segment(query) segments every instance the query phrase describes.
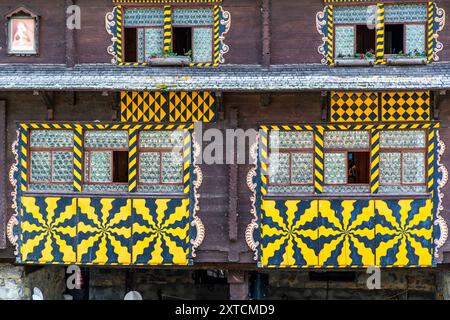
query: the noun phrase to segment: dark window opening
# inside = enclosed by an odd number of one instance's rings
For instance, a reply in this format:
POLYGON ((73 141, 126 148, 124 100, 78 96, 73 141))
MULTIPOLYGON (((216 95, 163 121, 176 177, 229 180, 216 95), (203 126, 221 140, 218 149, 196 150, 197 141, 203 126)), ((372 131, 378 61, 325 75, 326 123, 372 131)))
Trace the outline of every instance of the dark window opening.
POLYGON ((385 54, 400 54, 404 53, 404 24, 389 24, 385 26, 385 54))
POLYGON ((370 184, 370 152, 349 152, 347 162, 348 160, 348 184, 370 184))
POLYGON ((125 62, 137 62, 137 29, 135 28, 125 28, 124 33, 124 51, 125 49, 124 56, 125 62))
POLYGON ((128 181, 128 152, 126 151, 113 151, 113 182, 116 183, 127 183, 128 181))
POLYGON ((357 26, 356 27, 356 53, 361 54, 365 54, 369 52, 374 53, 375 51, 375 29, 370 29, 365 25, 359 25, 357 26))
POLYGON ((188 52, 192 51, 192 29, 187 27, 174 27, 173 30, 173 52, 180 56, 186 55, 188 52))

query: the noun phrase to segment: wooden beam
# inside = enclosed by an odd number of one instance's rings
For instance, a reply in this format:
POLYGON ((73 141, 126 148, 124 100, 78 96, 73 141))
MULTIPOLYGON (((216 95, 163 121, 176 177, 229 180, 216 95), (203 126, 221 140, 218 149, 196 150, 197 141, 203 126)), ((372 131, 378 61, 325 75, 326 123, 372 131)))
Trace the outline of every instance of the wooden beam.
POLYGON ((270 22, 271 18, 270 13, 271 0, 261 0, 262 27, 262 65, 265 67, 269 67, 271 64, 271 33, 270 22))
POLYGON ((53 120, 54 118, 54 109, 55 101, 54 92, 44 91, 39 93, 43 102, 46 105, 47 109, 47 120, 53 120))
MULTIPOLYGON (((228 182, 228 208, 229 240, 232 241, 236 241, 238 238, 238 213, 237 209, 238 203, 238 182, 239 180, 238 169, 236 154, 237 148, 236 144, 232 150, 227 150, 233 153, 234 157, 234 163, 228 165, 228 173, 229 177, 228 182)), ((236 129, 238 126, 238 112, 237 108, 231 108, 229 111, 229 123, 228 128, 232 128, 236 129)))

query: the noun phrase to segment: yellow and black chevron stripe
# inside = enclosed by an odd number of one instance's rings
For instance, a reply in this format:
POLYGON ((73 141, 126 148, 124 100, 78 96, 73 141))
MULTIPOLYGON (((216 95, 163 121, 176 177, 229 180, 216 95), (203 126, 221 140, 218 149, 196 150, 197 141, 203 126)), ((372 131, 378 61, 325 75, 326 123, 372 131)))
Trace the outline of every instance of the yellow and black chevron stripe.
POLYGON ((380 134, 379 130, 375 129, 376 130, 372 130, 371 141, 371 167, 370 171, 371 177, 370 179, 371 185, 370 187, 372 195, 378 193, 379 188, 380 162, 380 134))
POLYGON ((184 192, 185 194, 189 194, 191 190, 191 166, 193 159, 192 160, 192 155, 191 148, 192 150, 191 132, 186 130, 184 133, 183 142, 183 178, 184 192))
POLYGON ((384 48, 385 34, 385 8, 383 3, 379 3, 377 4, 376 27, 376 57, 375 64, 379 65, 381 64, 385 64, 386 62, 384 58, 385 46, 384 48))
POLYGON ((129 162, 128 174, 129 192, 133 193, 137 191, 137 157, 138 151, 137 153, 138 141, 138 133, 141 126, 135 126, 129 130, 129 162))
POLYGON ((215 67, 219 66, 220 60, 220 38, 219 40, 220 34, 220 6, 215 4, 214 9, 214 31, 213 29, 214 35, 214 65, 215 67))
POLYGON ((123 7, 119 5, 117 8, 116 13, 117 15, 116 20, 116 26, 117 24, 116 31, 116 46, 117 62, 120 66, 123 62, 123 33, 123 7))
POLYGON ((73 186, 75 192, 82 192, 83 170, 83 128, 80 126, 75 126, 74 131, 73 159, 73 186))
POLYGON ((435 164, 436 150, 437 140, 436 129, 430 128, 428 131, 428 153, 427 157, 428 161, 427 163, 428 169, 428 191, 433 197, 433 193, 435 188, 435 164))
POLYGON ((314 185, 315 193, 320 194, 323 192, 324 178, 324 126, 317 126, 314 131, 315 132, 314 157, 314 164, 315 168, 314 173, 314 185))
POLYGON ((29 125, 25 124, 21 124, 19 128, 19 164, 21 169, 20 174, 20 191, 26 191, 28 187, 28 133, 29 125))
POLYGON ((172 51, 172 7, 168 5, 167 5, 165 6, 164 7, 164 23, 163 44, 163 49, 165 53, 172 51))
POLYGON ((334 57, 333 59, 334 53, 334 21, 333 10, 334 6, 330 5, 328 6, 327 7, 327 62, 330 66, 334 64, 334 57))
POLYGON ((432 2, 428 2, 427 11, 427 62, 430 63, 433 61, 434 51, 434 16, 435 4, 432 2))
POLYGON ((259 133, 260 133, 259 148, 259 154, 260 170, 261 184, 260 189, 261 195, 266 195, 267 193, 268 177, 268 129, 262 127, 259 133))
POLYGON ((349 130, 353 131, 364 130, 405 130, 428 129, 432 128, 437 130, 439 127, 439 123, 435 122, 427 122, 425 123, 399 123, 385 124, 381 123, 373 124, 341 124, 307 125, 262 125, 259 127, 263 130, 271 131, 272 130, 297 131, 316 130, 321 127, 324 131, 342 131, 349 130))

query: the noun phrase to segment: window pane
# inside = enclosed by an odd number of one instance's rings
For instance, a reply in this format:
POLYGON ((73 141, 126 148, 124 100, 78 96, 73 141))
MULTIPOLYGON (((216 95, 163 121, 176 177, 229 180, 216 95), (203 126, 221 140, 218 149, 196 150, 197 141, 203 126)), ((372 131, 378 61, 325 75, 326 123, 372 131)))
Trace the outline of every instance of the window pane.
POLYGON ((413 4, 409 5, 389 5, 385 6, 385 23, 400 22, 415 22, 426 21, 427 17, 427 6, 424 4, 413 4))
POLYGON ((401 153, 398 152, 394 153, 380 153, 380 184, 388 184, 401 183, 401 153))
POLYGON ((313 148, 314 142, 314 135, 312 131, 277 131, 275 130, 270 132, 270 149, 277 148, 313 148))
POLYGON ((161 28, 149 28, 145 30, 145 55, 144 60, 146 61, 149 57, 155 55, 153 56, 162 57, 163 55, 163 29, 161 28))
POLYGON ((175 152, 171 153, 162 153, 162 182, 165 183, 180 183, 183 181, 182 174, 182 157, 181 153, 175 152))
POLYGON ((376 13, 376 9, 372 11, 369 6, 336 6, 333 13, 334 15, 334 19, 335 23, 352 23, 350 24, 357 23, 366 24, 370 21, 370 17, 376 13))
POLYGON ((90 148, 128 148, 128 132, 123 130, 90 130, 86 131, 85 138, 85 147, 90 148))
POLYGON ((393 185, 395 186, 387 185, 385 186, 381 185, 379 189, 379 193, 386 194, 391 193, 426 193, 427 189, 425 185, 418 186, 410 185, 393 185))
POLYGON ((292 153, 292 184, 308 184, 313 183, 313 155, 310 153, 292 153))
POLYGON ((160 154, 155 152, 141 152, 139 156, 139 181, 143 183, 160 183, 160 154))
POLYGON ((336 31, 335 42, 335 53, 337 58, 349 57, 353 57, 355 53, 355 48, 354 44, 355 40, 355 30, 353 26, 336 26, 335 31, 336 31))
POLYGON ((133 9, 126 9, 124 16, 124 27, 153 26, 162 26, 164 23, 164 13, 163 9, 150 9, 137 8, 133 9))
POLYGON ((405 53, 409 54, 420 55, 425 55, 425 25, 424 24, 420 25, 406 25, 406 44, 405 53))
POLYGON ((181 148, 183 145, 183 131, 141 131, 139 138, 139 147, 144 148, 176 148, 174 147, 181 148))
POLYGON ((369 131, 326 131, 325 134, 325 148, 342 149, 368 149, 370 144, 369 141, 369 131))
POLYGON ((73 152, 58 152, 60 151, 51 153, 53 157, 52 162, 52 178, 53 182, 69 182, 73 180, 73 152))
POLYGON ((290 183, 290 155, 285 153, 271 153, 269 157, 269 179, 271 184, 286 184, 290 183))
POLYGON ((191 8, 175 8, 173 11, 173 25, 213 25, 214 22, 213 17, 213 10, 209 8, 203 8, 199 9, 191 8))
POLYGON ((325 153, 325 183, 330 184, 337 184, 341 183, 342 184, 347 183, 347 179, 346 164, 347 161, 345 153, 325 153))
POLYGON ((382 131, 380 134, 380 147, 383 148, 425 148, 425 131, 421 130, 396 130, 392 131, 382 131))
POLYGON ((111 164, 112 152, 90 152, 90 182, 112 182, 111 171, 111 164))
POLYGON ((44 147, 46 148, 51 147, 73 147, 73 135, 74 137, 73 131, 69 130, 31 130, 30 139, 30 147, 44 147))
POLYGON ((193 28, 193 62, 199 63, 204 62, 212 62, 212 28, 193 28))
POLYGON ((30 178, 31 182, 51 182, 51 152, 31 152, 31 174, 30 178))
POLYGON ((403 183, 416 183, 418 184, 425 183, 425 153, 403 153, 403 183))

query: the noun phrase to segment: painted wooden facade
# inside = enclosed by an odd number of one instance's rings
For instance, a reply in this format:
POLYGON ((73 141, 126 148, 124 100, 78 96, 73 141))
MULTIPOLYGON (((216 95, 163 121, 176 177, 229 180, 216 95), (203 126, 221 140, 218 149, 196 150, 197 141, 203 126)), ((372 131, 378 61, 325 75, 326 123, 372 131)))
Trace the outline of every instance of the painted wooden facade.
MULTIPOLYGON (((72 98, 56 91, 54 100, 44 98, 49 91, 11 91, 11 87, 1 88, 0 99, 8 106, 4 123, 9 133, 3 140, 10 147, 16 139, 11 133, 17 131, 19 135, 13 153, 8 148, 7 161, 14 167, 10 178, 15 199, 8 198, 7 218, 10 243, 0 257, 15 258, 18 264, 39 264, 160 267, 165 266, 203 268, 211 264, 237 268, 311 268, 418 267, 427 268, 448 262, 447 225, 449 218, 448 200, 443 198, 447 176, 444 164, 450 163, 444 144, 449 140, 448 119, 449 96, 445 91, 410 85, 404 80, 397 88, 370 90, 363 86, 348 90, 344 81, 337 83, 333 89, 294 87, 289 91, 274 91, 271 81, 263 77, 253 80, 265 88, 243 93, 240 87, 223 89, 216 73, 224 69, 232 79, 242 67, 248 74, 285 67, 295 71, 291 78, 302 78, 302 67, 315 68, 326 77, 352 71, 337 68, 336 42, 346 48, 346 39, 355 37, 336 30, 362 23, 358 14, 366 15, 367 6, 375 6, 376 50, 370 64, 380 65, 373 72, 390 74, 389 56, 385 54, 385 27, 393 15, 400 15, 407 25, 423 24, 424 32, 412 30, 412 44, 423 36, 426 67, 439 67, 439 62, 450 60, 448 45, 450 32, 444 28, 445 11, 450 5, 442 2, 407 1, 394 7, 390 1, 256 1, 250 0, 190 1, 98 1, 93 8, 87 0, 75 1, 85 10, 83 25, 92 32, 64 31, 64 8, 59 3, 36 5, 31 0, 23 3, 43 21, 39 55, 27 57, 8 56, 0 49, 0 63, 65 64, 73 70, 92 63, 100 63, 123 71, 146 82, 156 77, 160 83, 157 91, 136 89, 131 86, 113 92, 107 83, 89 90, 73 88, 72 98), (141 131, 176 131, 184 131, 182 191, 142 189, 139 139, 141 131), (196 165, 192 143, 193 123, 198 121, 213 129, 250 128, 259 130, 258 143, 251 147, 256 162, 246 165, 196 165), (398 190, 384 186, 380 178, 382 155, 380 140, 385 132, 407 133, 411 131, 424 132, 424 181, 398 190), (128 182, 114 189, 96 189, 89 181, 85 140, 87 132, 93 130, 117 132, 126 130, 128 159, 128 182), (334 186, 326 182, 327 160, 326 134, 349 132, 367 132, 368 147, 363 149, 370 155, 369 181, 362 186, 334 186), (41 152, 29 145, 32 130, 66 130, 72 133, 71 144, 63 151, 71 153, 69 179, 50 190, 31 180, 31 152, 41 152), (193 22, 194 28, 211 28, 211 61, 193 62, 182 67, 159 68, 144 61, 147 53, 169 54, 173 43, 172 27, 190 11, 180 13, 180 9, 205 9, 193 13, 202 22, 193 22), (309 132, 312 138, 310 147, 297 146, 307 157, 299 158, 299 167, 311 173, 311 180, 299 183, 294 191, 270 192, 270 135, 274 132, 309 132), (143 61, 131 63, 124 60, 123 29, 128 26, 141 28, 157 41, 150 49, 143 48, 143 61), (176 77, 182 85, 190 84, 193 90, 186 90, 166 83, 165 76, 176 77), (196 88, 202 76, 210 82, 209 90, 196 88), (66 49, 50 44, 50 40, 67 45, 66 49), (316 26, 310 17, 318 12, 316 26), (52 21, 44 14, 52 11, 52 21), (48 109, 56 110, 51 118, 48 109), (251 190, 244 189, 246 181, 251 190)), ((9 12, 13 5, 1 4, 0 11, 9 12)), ((354 150, 354 145, 335 153, 354 150)))

